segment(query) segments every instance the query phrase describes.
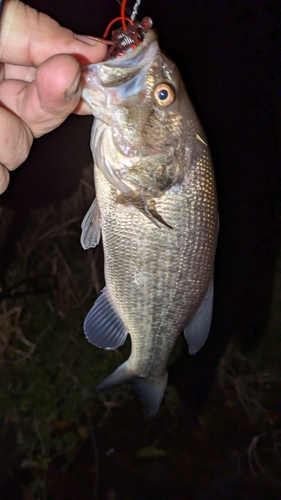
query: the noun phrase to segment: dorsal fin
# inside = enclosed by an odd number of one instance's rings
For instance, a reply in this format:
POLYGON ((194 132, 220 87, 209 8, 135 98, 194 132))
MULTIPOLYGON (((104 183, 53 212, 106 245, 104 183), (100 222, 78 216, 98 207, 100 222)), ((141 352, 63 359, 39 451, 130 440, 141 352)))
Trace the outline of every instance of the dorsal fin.
POLYGON ((184 331, 184 335, 188 345, 189 349, 189 354, 196 354, 201 348, 205 343, 209 334, 210 327, 212 318, 213 300, 213 279, 210 284, 206 294, 202 302, 195 315, 189 324, 185 327, 184 331))

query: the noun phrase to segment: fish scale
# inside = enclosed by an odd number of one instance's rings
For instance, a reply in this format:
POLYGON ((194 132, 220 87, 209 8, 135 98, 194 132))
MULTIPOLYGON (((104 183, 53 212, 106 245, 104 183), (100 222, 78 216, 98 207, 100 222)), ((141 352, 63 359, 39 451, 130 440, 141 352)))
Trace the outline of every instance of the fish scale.
MULTIPOLYGON (((216 207, 215 197, 207 197, 205 205, 201 191, 193 193, 187 191, 178 196, 176 204, 169 193, 158 202, 159 211, 173 227, 172 231, 165 228, 160 230, 143 217, 135 208, 133 212, 123 207, 121 213, 115 202, 117 191, 111 186, 96 166, 95 173, 95 183, 103 230, 103 242, 105 257, 105 278, 110 295, 131 336, 136 352, 144 353, 151 352, 156 343, 160 361, 159 368, 154 361, 152 369, 154 377, 161 375, 166 368, 160 350, 168 352, 167 346, 172 346, 176 339, 170 332, 183 328, 196 311, 209 285, 211 268, 210 263, 210 255, 214 252, 213 243, 209 236, 210 231, 215 232, 215 224, 209 224, 216 207), (138 285, 131 279, 136 268, 140 276, 138 285), (163 304, 174 307, 171 314, 163 310, 163 304), (184 207, 193 205, 193 210, 188 212, 184 207), (200 289, 196 283, 200 281, 200 289), (142 336, 138 336, 141 330, 142 336)), ((150 360, 146 358, 144 360, 132 352, 131 360, 140 376, 150 376, 150 360)), ((205 169, 202 186, 205 192, 207 184, 213 186, 211 164, 209 164, 210 178, 207 183, 205 169)), ((199 161, 199 183, 202 170, 199 161)))
POLYGON ((176 66, 160 52, 155 33, 150 30, 140 46, 131 54, 90 66, 85 78, 86 84, 83 95, 96 116, 91 142, 94 159, 94 175, 97 200, 86 215, 81 240, 84 248, 97 245, 101 230, 104 250, 106 287, 85 319, 84 328, 88 340, 97 346, 112 349, 122 344, 129 332, 132 346, 130 358, 100 385, 103 390, 125 382, 131 382, 141 397, 146 414, 153 416, 157 411, 167 383, 167 365, 170 354, 179 334, 183 330, 192 355, 200 349, 208 336, 212 314, 213 270, 218 224, 216 189, 210 152, 201 126, 187 95, 176 66), (154 91, 164 84, 171 90, 172 102, 167 109, 157 102, 154 91), (100 107, 95 100, 103 82, 104 97, 97 100, 104 104, 100 107), (128 79, 128 60, 134 69, 132 79, 128 79), (99 78, 99 73, 108 79, 108 84, 99 78), (124 80, 122 84, 122 63, 125 67, 124 80), (138 66, 134 66, 134 55, 138 66), (115 71, 117 80, 114 85, 115 71))

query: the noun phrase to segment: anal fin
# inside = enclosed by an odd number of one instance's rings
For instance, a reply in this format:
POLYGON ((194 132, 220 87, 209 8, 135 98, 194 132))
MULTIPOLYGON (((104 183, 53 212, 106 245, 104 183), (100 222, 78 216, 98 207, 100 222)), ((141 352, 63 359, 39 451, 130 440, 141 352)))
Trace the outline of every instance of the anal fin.
POLYGON ((115 310, 110 300, 106 287, 105 287, 86 317, 84 323, 84 330, 87 340, 98 347, 109 350, 113 350, 124 344, 128 333, 126 328, 121 319, 115 310))

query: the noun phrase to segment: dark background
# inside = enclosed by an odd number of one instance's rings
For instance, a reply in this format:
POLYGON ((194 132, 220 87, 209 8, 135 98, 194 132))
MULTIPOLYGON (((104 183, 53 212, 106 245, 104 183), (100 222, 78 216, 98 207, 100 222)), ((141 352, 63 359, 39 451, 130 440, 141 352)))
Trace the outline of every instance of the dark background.
MULTIPOLYGON (((220 216, 220 226, 215 271, 215 291, 213 320, 209 340, 197 356, 189 357, 185 351, 170 369, 170 381, 175 384, 185 398, 187 408, 199 413, 212 385, 219 359, 233 334, 238 335, 243 350, 247 351, 256 345, 265 328, 270 304, 273 274, 280 237, 280 131, 281 91, 280 87, 281 41, 281 2, 272 0, 200 0, 142 0, 138 19, 150 15, 159 36, 161 48, 177 63, 193 103, 205 130, 213 157, 217 185, 220 216)), ((13 173, 10 186, 0 201, 1 206, 15 210, 10 229, 0 250, 2 276, 8 264, 14 242, 20 235, 30 210, 49 202, 67 197, 77 189, 82 170, 91 160, 89 145, 92 118, 71 116, 59 129, 35 141, 30 156, 23 166, 13 173)), ((29 0, 28 4, 52 16, 63 25, 78 33, 101 36, 108 22, 119 13, 120 8, 116 0, 29 0)), ((128 9, 134 3, 129 0, 128 9)))

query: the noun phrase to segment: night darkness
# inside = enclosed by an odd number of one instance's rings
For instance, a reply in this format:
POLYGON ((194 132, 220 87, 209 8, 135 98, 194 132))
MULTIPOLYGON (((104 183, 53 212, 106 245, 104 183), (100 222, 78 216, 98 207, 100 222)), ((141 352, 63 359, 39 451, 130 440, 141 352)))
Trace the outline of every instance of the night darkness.
MULTIPOLYGON (((280 143, 281 117, 281 2, 276 0, 150 0, 142 0, 138 18, 150 16, 159 35, 160 46, 178 65, 189 94, 206 133, 214 163, 219 203, 220 225, 215 271, 215 287, 214 310, 211 333, 205 347, 194 357, 189 357, 186 349, 172 366, 169 372, 171 383, 175 385, 184 400, 182 413, 191 408, 196 415, 200 413, 214 381, 219 360, 234 334, 238 337, 243 353, 255 347, 263 333, 268 317, 277 252, 280 245, 281 155, 280 143)), ((83 168, 91 162, 89 140, 92 118, 71 116, 60 128, 35 142, 28 160, 12 176, 10 186, 0 200, 1 207, 16 209, 10 230, 0 248, 2 277, 9 263, 9 258, 14 247, 15 235, 19 236, 32 209, 70 196, 77 189, 83 168)), ((101 36, 108 22, 120 13, 117 0, 31 0, 24 3, 48 14, 77 33, 101 36)), ((150 497, 131 496, 133 499, 150 497)))

